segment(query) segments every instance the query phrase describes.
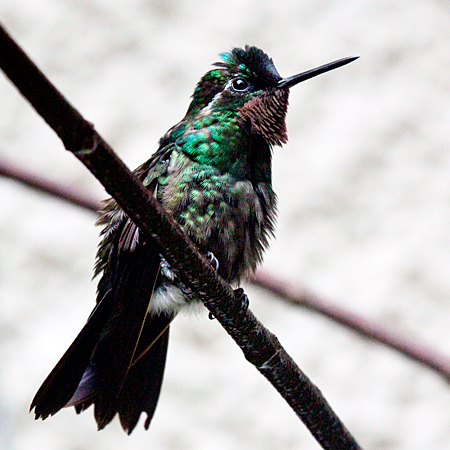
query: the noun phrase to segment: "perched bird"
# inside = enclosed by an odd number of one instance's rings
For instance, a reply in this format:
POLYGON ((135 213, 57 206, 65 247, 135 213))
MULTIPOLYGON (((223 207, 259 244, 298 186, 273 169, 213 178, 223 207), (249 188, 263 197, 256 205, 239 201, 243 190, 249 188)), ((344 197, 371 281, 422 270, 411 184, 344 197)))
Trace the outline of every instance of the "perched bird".
MULTIPOLYGON (((154 197, 185 231, 216 268, 218 274, 231 283, 236 283, 255 270, 273 232, 276 209, 276 197, 271 185, 271 168, 272 148, 287 141, 285 118, 287 112, 289 89, 300 82, 351 62, 357 58, 346 58, 288 78, 280 76, 271 58, 258 48, 246 46, 220 55, 222 60, 202 78, 197 85, 185 117, 161 138, 158 150, 150 159, 136 170, 136 174, 154 197)), ((199 301, 181 283, 166 260, 145 238, 137 227, 111 198, 106 204, 97 223, 104 226, 95 264, 95 275, 101 275, 97 292, 97 304, 80 333, 39 389, 32 402, 36 418, 45 418, 68 406, 74 406, 79 413, 94 403, 94 415, 100 430, 118 413, 124 431, 131 433, 143 412, 147 413, 145 428, 150 424, 160 393, 168 345, 169 325, 178 312, 187 305, 199 301)))

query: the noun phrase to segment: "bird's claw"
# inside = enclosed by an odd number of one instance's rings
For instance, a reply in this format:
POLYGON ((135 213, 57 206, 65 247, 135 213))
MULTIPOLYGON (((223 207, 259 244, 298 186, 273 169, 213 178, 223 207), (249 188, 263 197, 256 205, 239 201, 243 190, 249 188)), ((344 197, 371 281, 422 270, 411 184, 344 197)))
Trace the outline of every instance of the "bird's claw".
POLYGON ((242 288, 239 288, 234 290, 235 297, 235 301, 238 302, 242 303, 241 304, 242 309, 245 311, 248 309, 249 305, 249 301, 248 296, 247 296, 242 288))
POLYGON ((215 270, 217 272, 219 268, 219 262, 218 260, 212 252, 207 252, 205 255, 206 258, 210 264, 215 270))
MULTIPOLYGON (((245 312, 248 310, 249 306, 249 301, 248 296, 247 296, 242 288, 238 288, 233 291, 235 296, 235 301, 240 303, 240 305, 241 309, 245 312)), ((210 320, 214 320, 215 318, 214 314, 210 312, 209 311, 208 317, 210 320)))

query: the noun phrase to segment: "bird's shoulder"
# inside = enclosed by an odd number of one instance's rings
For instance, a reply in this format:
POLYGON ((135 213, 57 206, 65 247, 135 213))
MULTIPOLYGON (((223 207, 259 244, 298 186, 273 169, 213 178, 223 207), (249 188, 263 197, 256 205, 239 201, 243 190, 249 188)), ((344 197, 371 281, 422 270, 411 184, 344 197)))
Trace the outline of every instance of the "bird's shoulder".
MULTIPOLYGON (((113 198, 109 198, 103 202, 104 206, 100 212, 96 224, 103 227, 100 234, 102 238, 99 244, 94 271, 94 277, 104 270, 107 264, 109 255, 113 246, 118 246, 118 251, 133 251, 139 240, 139 229, 128 217, 113 198)), ((156 191, 159 179, 167 174, 172 152, 175 150, 176 146, 172 143, 164 146, 160 146, 156 152, 144 163, 137 168, 134 172, 152 195, 156 195, 156 191)))

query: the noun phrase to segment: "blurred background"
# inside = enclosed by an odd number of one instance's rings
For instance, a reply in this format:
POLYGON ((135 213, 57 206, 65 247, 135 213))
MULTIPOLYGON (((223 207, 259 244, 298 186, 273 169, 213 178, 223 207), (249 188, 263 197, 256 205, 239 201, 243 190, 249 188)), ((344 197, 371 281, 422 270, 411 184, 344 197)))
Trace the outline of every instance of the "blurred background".
MULTIPOLYGON (((265 257, 265 270, 450 355, 450 76, 450 6, 447 2, 415 0, 330 1, 182 0, 38 0, 21 2, 1 0, 0 20, 37 64, 133 169, 156 151, 158 138, 183 117, 196 82, 218 59, 218 53, 247 44, 256 45, 272 56, 281 75, 288 76, 346 56, 361 56, 350 65, 304 83, 292 90, 288 115, 289 144, 274 150, 274 186, 280 200, 276 237, 265 257)), ((90 281, 99 232, 92 214, 47 197, 4 179, 0 181, 0 448, 10 450, 41 449, 70 450, 125 448, 142 449, 319 449, 311 435, 266 380, 245 359, 217 322, 208 320, 206 314, 178 317, 173 326, 165 379, 159 405, 148 433, 140 423, 129 438, 116 420, 103 431, 97 433, 92 410, 77 416, 72 407, 41 423, 27 412, 35 391, 84 324, 94 304, 96 283, 90 281)), ((317 315, 286 305, 259 289, 245 285, 253 312, 279 339, 309 377, 318 385, 332 406, 365 449, 450 449, 450 386, 436 374, 317 315)), ((106 197, 100 185, 72 155, 65 151, 59 139, 1 74, 0 79, 0 157, 99 200, 106 197)))

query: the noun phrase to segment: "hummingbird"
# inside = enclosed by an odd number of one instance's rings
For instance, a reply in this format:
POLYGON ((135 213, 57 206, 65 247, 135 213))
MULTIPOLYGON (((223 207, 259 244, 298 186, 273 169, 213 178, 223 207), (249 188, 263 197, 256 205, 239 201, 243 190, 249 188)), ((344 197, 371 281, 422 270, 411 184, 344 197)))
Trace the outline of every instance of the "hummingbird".
MULTIPOLYGON (((345 58, 287 78, 280 77, 271 57, 253 45, 220 54, 221 60, 198 82, 185 117, 160 139, 158 149, 149 160, 134 171, 151 194, 184 230, 208 259, 221 277, 235 285, 255 271, 274 231, 276 212, 276 196, 272 188, 271 171, 272 149, 287 142, 286 117, 290 88, 303 81, 351 62, 357 58, 345 58)), ((123 429, 130 434, 138 423, 141 413, 147 413, 144 427, 148 429, 160 395, 166 359, 170 324, 179 311, 200 301, 182 283, 170 265, 113 200, 108 199, 96 223, 103 226, 93 276, 101 276, 98 284, 96 305, 80 333, 40 387, 31 404, 36 419, 44 419, 65 407, 75 406, 77 414, 94 404, 94 415, 99 429, 103 429, 118 414, 123 429)))

